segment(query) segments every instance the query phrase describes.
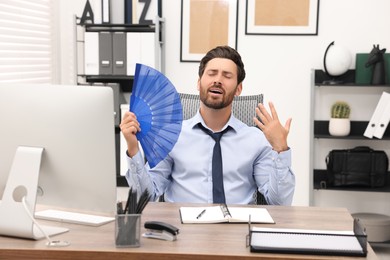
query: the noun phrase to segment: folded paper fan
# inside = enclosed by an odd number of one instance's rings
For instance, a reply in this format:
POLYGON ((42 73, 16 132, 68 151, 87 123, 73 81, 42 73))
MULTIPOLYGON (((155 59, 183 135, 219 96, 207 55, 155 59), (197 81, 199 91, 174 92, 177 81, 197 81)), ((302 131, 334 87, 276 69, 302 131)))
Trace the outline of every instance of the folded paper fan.
POLYGON ((142 64, 136 64, 136 68, 132 92, 130 102, 130 111, 136 115, 141 127, 141 131, 136 134, 137 138, 140 142, 148 162, 151 168, 155 167, 159 162, 165 158, 172 149, 176 142, 180 133, 183 119, 182 108, 180 98, 173 84, 160 72, 152 68, 142 64))

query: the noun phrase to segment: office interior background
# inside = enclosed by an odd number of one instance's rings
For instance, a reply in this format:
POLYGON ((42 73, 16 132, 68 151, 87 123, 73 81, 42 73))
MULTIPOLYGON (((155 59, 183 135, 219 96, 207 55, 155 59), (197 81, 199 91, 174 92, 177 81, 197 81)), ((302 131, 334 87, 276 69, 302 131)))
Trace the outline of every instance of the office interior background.
MULTIPOLYGON (((374 44, 379 44, 381 48, 390 48, 390 0, 323 0, 319 2, 318 35, 245 35, 246 1, 239 0, 238 5, 237 38, 237 49, 242 56, 248 77, 244 80, 242 96, 260 93, 264 94, 264 102, 274 101, 282 124, 290 117, 293 119, 288 140, 289 146, 293 149, 292 166, 296 176, 296 188, 293 205, 334 206, 346 207, 352 212, 372 212, 390 215, 389 199, 390 193, 382 192, 361 192, 319 191, 313 190, 312 183, 311 161, 313 152, 311 148, 312 95, 313 87, 311 69, 323 69, 323 58, 326 48, 332 41, 347 48, 352 56, 351 70, 355 68, 355 53, 369 53, 374 44)), ((52 84, 77 84, 77 60, 75 24, 74 17, 82 15, 86 1, 74 0, 52 1, 53 13, 51 18, 53 34, 52 57, 52 84)), ((196 85, 198 77, 198 62, 180 62, 181 0, 162 0, 162 15, 165 20, 165 57, 163 61, 166 75, 176 87, 179 93, 197 93, 196 85)), ((352 94, 348 101, 352 106, 351 120, 369 121, 379 99, 379 95, 372 95, 368 91, 354 99, 352 94)), ((390 155, 389 142, 384 140, 375 142, 357 141, 341 141, 335 146, 350 148, 360 145, 365 145, 384 150, 390 155)), ((101 16, 101 0, 90 0, 96 20, 101 16)), ((330 107, 321 107, 323 117, 325 121, 330 107)), ((324 164, 325 158, 318 158, 320 164, 324 164)), ((348 92, 345 96, 350 96, 348 92)))

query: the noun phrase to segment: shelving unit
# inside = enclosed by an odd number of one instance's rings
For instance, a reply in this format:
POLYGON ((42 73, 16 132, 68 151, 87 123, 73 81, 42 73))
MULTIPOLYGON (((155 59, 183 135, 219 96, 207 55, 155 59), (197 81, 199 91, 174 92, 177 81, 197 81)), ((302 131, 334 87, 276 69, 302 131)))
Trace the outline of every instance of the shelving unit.
MULTIPOLYGON (((79 24, 80 19, 75 16, 74 19, 76 45, 75 48, 75 62, 77 74, 75 80, 78 85, 105 86, 103 85, 111 86, 114 90, 114 101, 116 116, 120 117, 121 112, 120 105, 126 104, 125 95, 130 95, 132 88, 134 76, 127 72, 121 73, 97 73, 91 74, 85 73, 86 51, 85 49, 86 33, 106 33, 113 34, 117 33, 126 35, 125 51, 124 56, 132 51, 129 47, 128 43, 129 39, 134 43, 128 33, 142 34, 147 33, 148 35, 153 34, 153 50, 149 51, 149 49, 141 51, 148 54, 154 53, 154 60, 153 66, 146 63, 145 64, 153 67, 163 73, 165 72, 165 19, 158 16, 156 16, 154 24, 79 24)), ((117 186, 127 186, 127 182, 124 176, 121 176, 120 171, 121 170, 120 163, 121 159, 120 149, 121 135, 119 125, 119 117, 115 125, 116 151, 117 181, 117 186)), ((98 56, 103 53, 96 47, 96 56, 99 61, 97 65, 100 71, 101 61, 98 56)), ((108 51, 114 52, 115 44, 111 42, 111 50, 108 51)), ((128 60, 125 60, 125 66, 129 66, 128 60)), ((114 66, 114 58, 112 57, 112 66, 114 66)), ((141 44, 141 49, 147 45, 141 44)), ((145 63, 141 60, 137 61, 139 63, 145 63)), ((150 61, 153 57, 149 57, 150 61)))
MULTIPOLYGON (((325 183, 326 179, 326 166, 325 159, 330 150, 335 149, 347 149, 359 146, 368 146, 374 149, 385 150, 390 156, 390 127, 388 127, 382 139, 370 139, 363 136, 365 130, 382 92, 385 91, 390 91, 390 85, 376 86, 355 84, 355 70, 350 70, 342 76, 334 79, 342 81, 342 83, 330 84, 328 80, 332 80, 323 70, 312 70, 311 85, 312 89, 311 102, 311 164, 310 168, 312 173, 310 181, 311 189, 311 205, 315 206, 320 205, 339 205, 337 199, 338 198, 356 197, 357 193, 362 196, 358 199, 370 198, 377 193, 382 193, 379 197, 389 196, 382 194, 386 193, 390 195, 390 174, 385 187, 378 188, 358 187, 327 187, 325 183), (338 100, 344 100, 350 103, 352 109, 351 118, 351 131, 349 135, 344 137, 336 137, 330 135, 328 129, 330 113, 330 107, 333 102, 338 100), (356 192, 346 196, 346 192, 356 192), (368 192, 373 195, 367 196, 368 192)), ((344 201, 341 203, 350 204, 357 208, 356 202, 350 199, 348 202, 344 201)), ((349 205, 341 205, 348 208, 349 205)), ((359 201, 363 204, 366 202, 359 201)))
MULTIPOLYGON (((80 24, 77 17, 75 17, 76 48, 76 65, 77 77, 76 81, 78 84, 91 83, 117 83, 120 85, 122 92, 131 92, 132 84, 134 78, 133 75, 127 75, 126 73, 118 75, 111 74, 103 74, 91 75, 84 72, 85 54, 85 33, 91 32, 102 33, 100 32, 113 33, 154 33, 154 49, 155 57, 154 68, 164 73, 165 71, 165 26, 164 28, 165 18, 155 17, 156 23, 152 24, 80 24)), ((99 51, 95 54, 99 57, 99 51)), ((127 50, 125 51, 129 52, 132 50, 127 50)))

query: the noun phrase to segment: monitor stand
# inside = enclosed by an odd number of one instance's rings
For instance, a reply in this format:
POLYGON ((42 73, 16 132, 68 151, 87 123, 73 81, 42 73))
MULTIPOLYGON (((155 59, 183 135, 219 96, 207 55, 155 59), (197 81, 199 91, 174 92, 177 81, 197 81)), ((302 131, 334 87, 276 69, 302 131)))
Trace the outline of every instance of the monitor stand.
MULTIPOLYGON (((0 201, 0 235, 18 237, 38 240, 45 237, 45 235, 33 221, 37 195, 38 181, 43 150, 43 148, 35 147, 27 147, 19 146, 16 151, 3 195, 2 201, 0 201), (25 197, 25 203, 31 216, 27 213, 22 201, 23 197, 25 197)), ((47 236, 50 236, 66 232, 70 229, 59 227, 54 227, 38 225, 43 229, 47 236)))

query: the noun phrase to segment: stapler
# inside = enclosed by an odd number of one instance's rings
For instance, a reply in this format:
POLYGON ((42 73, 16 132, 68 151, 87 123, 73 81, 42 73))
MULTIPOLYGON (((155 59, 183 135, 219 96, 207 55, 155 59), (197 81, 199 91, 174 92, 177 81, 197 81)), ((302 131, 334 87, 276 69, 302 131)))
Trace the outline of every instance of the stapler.
POLYGON ((144 225, 144 226, 147 230, 147 232, 143 234, 143 237, 152 238, 170 241, 175 241, 177 238, 178 233, 179 235, 179 229, 176 227, 170 224, 164 222, 156 221, 146 221, 144 225))

